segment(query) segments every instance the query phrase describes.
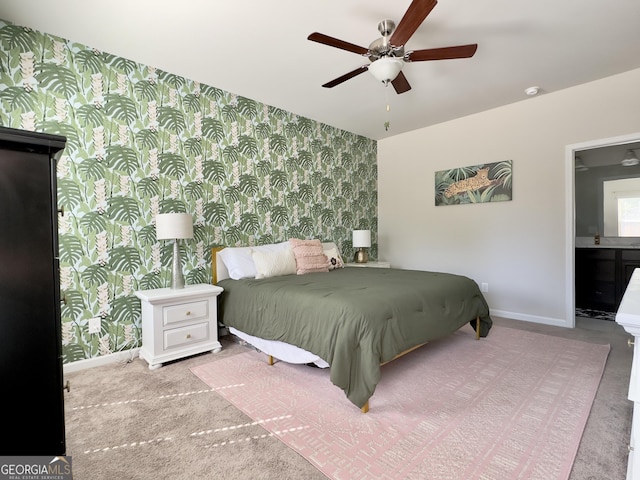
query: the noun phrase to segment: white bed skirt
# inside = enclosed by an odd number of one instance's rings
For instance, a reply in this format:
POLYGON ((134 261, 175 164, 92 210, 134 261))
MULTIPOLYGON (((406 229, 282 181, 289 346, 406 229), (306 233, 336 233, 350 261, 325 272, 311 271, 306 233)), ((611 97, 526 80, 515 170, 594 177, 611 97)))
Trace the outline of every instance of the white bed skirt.
POLYGON ((285 342, 268 340, 253 336, 240 331, 232 327, 229 327, 229 332, 248 343, 264 353, 287 363, 302 364, 312 363, 321 368, 325 368, 330 367, 328 363, 317 355, 285 342))

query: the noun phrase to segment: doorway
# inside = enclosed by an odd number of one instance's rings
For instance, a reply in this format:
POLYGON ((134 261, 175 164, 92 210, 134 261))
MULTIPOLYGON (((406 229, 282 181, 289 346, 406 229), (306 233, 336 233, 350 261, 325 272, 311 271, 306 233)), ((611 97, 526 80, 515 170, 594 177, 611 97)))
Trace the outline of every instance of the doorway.
MULTIPOLYGON (((566 146, 565 151, 565 227, 565 253, 566 263, 565 267, 566 277, 566 315, 568 327, 575 328, 575 282, 576 278, 575 273, 576 222, 576 193, 575 189, 576 173, 576 156, 580 157, 585 156, 593 150, 611 147, 625 150, 629 144, 640 143, 640 132, 632 134, 590 141, 566 146)), ((580 158, 584 164, 584 159, 580 158)))

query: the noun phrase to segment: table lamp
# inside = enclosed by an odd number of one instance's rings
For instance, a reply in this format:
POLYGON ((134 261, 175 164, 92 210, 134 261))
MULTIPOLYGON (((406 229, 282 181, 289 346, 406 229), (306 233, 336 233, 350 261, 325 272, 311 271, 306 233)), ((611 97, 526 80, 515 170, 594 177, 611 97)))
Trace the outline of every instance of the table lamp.
POLYGON ((184 288, 184 279, 181 262, 179 244, 179 239, 188 239, 193 238, 193 224, 192 215, 185 213, 165 213, 156 215, 156 228, 157 240, 174 240, 171 289, 180 289, 184 288))
POLYGON ((353 248, 357 249, 354 258, 354 263, 368 263, 368 254, 366 249, 371 247, 371 230, 354 230, 352 244, 353 248))

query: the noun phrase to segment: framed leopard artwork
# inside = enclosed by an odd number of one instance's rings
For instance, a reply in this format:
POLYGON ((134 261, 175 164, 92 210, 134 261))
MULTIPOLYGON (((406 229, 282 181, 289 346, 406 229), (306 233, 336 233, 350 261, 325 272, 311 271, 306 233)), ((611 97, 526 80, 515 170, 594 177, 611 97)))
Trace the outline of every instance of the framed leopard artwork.
POLYGON ((512 159, 499 162, 490 163, 439 171, 435 172, 435 206, 506 201, 512 200, 512 159))

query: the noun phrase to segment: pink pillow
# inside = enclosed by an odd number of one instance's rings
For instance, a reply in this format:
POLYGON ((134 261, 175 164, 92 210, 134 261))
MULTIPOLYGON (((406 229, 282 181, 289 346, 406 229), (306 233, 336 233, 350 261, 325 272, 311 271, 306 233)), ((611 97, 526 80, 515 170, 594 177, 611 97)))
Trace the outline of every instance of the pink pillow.
POLYGON ((303 240, 294 238, 289 240, 293 250, 296 261, 296 272, 298 275, 316 272, 329 272, 329 261, 323 250, 322 244, 319 239, 307 240, 303 240))

